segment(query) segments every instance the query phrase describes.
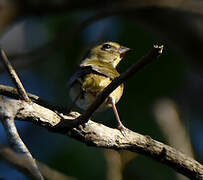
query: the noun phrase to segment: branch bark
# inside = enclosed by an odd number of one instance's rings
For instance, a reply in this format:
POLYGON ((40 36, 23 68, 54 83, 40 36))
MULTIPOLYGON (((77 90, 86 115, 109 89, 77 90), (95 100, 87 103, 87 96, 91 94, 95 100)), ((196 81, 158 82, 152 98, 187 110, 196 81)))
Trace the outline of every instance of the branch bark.
POLYGON ((20 80, 17 74, 12 65, 8 59, 7 55, 6 54, 3 49, 0 49, 1 56, 0 57, 10 77, 13 83, 16 87, 18 91, 19 96, 20 94, 21 99, 26 101, 29 102, 30 102, 30 100, 20 80))
MULTIPOLYGON (((42 99, 38 96, 30 93, 27 93, 29 98, 30 98, 32 102, 34 102, 38 104, 54 111, 56 111, 60 112, 65 113, 67 112, 67 108, 61 106, 55 105, 49 102, 42 99)), ((20 98, 18 92, 16 88, 15 90, 15 88, 3 85, 0 84, 0 94, 6 96, 10 97, 11 98, 18 99, 20 98)))
MULTIPOLYGON (((7 104, 12 105, 13 108, 17 108, 17 113, 15 118, 20 120, 32 122, 51 131, 57 132, 73 138, 82 142, 90 146, 99 147, 117 150, 127 150, 133 152, 139 153, 150 157, 172 168, 178 172, 192 179, 203 180, 203 167, 200 163, 169 146, 155 140, 148 136, 145 136, 129 130, 125 132, 125 136, 123 136, 119 130, 110 128, 98 123, 94 122, 90 120, 87 123, 76 128, 70 129, 65 127, 62 129, 55 128, 59 122, 63 120, 59 115, 49 109, 46 108, 35 103, 29 103, 18 100, 2 98, 0 102, 0 108, 5 108, 9 105, 7 104)), ((73 112, 69 115, 64 117, 68 121, 72 121, 78 118, 80 114, 76 112, 73 112)))
MULTIPOLYGON (((3 109, 4 112, 9 111, 9 116, 5 115, 6 116, 2 117, 2 110, 1 113, 1 120, 6 133, 9 140, 9 142, 11 146, 15 151, 19 153, 19 156, 24 157, 24 158, 26 161, 26 166, 28 165, 27 171, 28 169, 29 173, 25 173, 30 179, 35 180, 43 180, 43 178, 37 166, 35 161, 29 151, 26 146, 21 139, 17 131, 14 121, 14 116, 11 116, 10 113, 12 110, 15 111, 14 109, 6 109, 8 110, 3 109)), ((17 159, 14 159, 14 163, 16 160, 17 159)), ((23 167, 20 168, 24 169, 23 167)))

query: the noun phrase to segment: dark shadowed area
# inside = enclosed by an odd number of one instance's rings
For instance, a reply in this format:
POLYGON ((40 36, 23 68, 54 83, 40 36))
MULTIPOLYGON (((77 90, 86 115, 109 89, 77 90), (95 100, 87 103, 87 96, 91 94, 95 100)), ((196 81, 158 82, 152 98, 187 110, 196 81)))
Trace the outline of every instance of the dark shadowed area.
MULTIPOLYGON (((174 0, 158 1, 136 0, 98 1, 94 0, 78 1, 80 0, 44 1, 25 0, 13 2, 8 1, 0 2, 0 43, 17 71, 27 92, 38 95, 42 98, 59 105, 70 107, 71 102, 66 85, 67 81, 76 69, 89 47, 96 43, 103 41, 115 41, 132 49, 123 59, 119 65, 118 72, 123 72, 145 54, 155 44, 164 44, 164 50, 159 59, 129 79, 124 84, 124 93, 117 105, 121 120, 126 127, 141 134, 150 136, 154 139, 170 145, 194 158, 199 162, 203 163, 203 62, 203 56, 202 52, 203 44, 203 2, 195 0, 184 0, 179 3, 174 0)), ((187 179, 168 167, 142 155, 123 151, 119 152, 86 146, 86 145, 73 139, 52 132, 27 122, 15 121, 19 133, 35 159, 67 175, 79 180, 87 179, 108 180, 145 180, 149 179, 166 180, 176 179, 181 180, 187 179)), ((23 174, 4 162, 0 160, 0 179, 10 180, 15 179, 26 179, 23 174)), ((94 114, 91 120, 116 128, 116 121, 111 109, 104 112, 94 114)), ((13 86, 2 64, 0 64, 0 84, 13 86)), ((1 144, 9 145, 3 128, 0 123, 0 130, 1 144)), ((79 109, 74 108, 75 111, 83 112, 79 109)))

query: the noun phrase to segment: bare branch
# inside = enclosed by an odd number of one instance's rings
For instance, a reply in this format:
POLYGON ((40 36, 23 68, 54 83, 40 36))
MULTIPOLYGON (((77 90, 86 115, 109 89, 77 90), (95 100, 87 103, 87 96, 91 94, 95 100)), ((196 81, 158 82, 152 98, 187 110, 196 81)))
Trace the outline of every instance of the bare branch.
MULTIPOLYGON (((119 130, 110 128, 98 123, 96 123, 90 120, 85 125, 81 125, 77 128, 70 129, 65 127, 62 129, 56 129, 57 124, 64 120, 54 112, 39 105, 34 103, 29 103, 18 100, 8 99, 4 99, 4 101, 0 101, 0 108, 10 105, 17 109, 16 119, 32 122, 48 129, 55 132, 63 134, 76 139, 90 146, 99 147, 117 150, 127 150, 133 152, 139 153, 150 157, 170 167, 188 177, 192 179, 203 180, 203 166, 199 163, 193 159, 187 156, 173 148, 160 142, 154 140, 148 136, 144 136, 129 130, 125 131, 125 138, 119 130)), ((63 116, 68 121, 73 121, 78 118, 80 114, 76 112, 72 112, 69 116, 63 116)))
POLYGON ((36 180, 43 180, 43 178, 37 166, 35 161, 29 151, 26 146, 21 139, 19 135, 15 125, 14 120, 15 117, 17 112, 17 108, 15 108, 10 104, 8 104, 5 106, 3 97, 1 95, 0 97, 0 101, 2 101, 2 105, 0 109, 0 119, 2 123, 8 138, 9 142, 14 150, 26 158, 30 165, 30 174, 32 174, 31 179, 36 180))
MULTIPOLYGON (((32 175, 31 179, 36 180, 42 180, 44 179, 41 174, 34 159, 26 146, 23 142, 18 133, 17 129, 15 125, 14 120, 16 113, 16 109, 13 109, 8 106, 5 109, 5 105, 1 110, 0 114, 1 120, 8 138, 9 142, 12 146, 14 150, 20 153, 26 157, 30 164, 32 168, 31 171, 32 175)), ((8 59, 3 49, 0 49, 1 56, 0 56, 11 78, 11 79, 16 87, 21 98, 23 100, 29 103, 31 103, 31 101, 28 96, 18 76, 8 59)), ((1 100, 3 101, 3 99, 1 96, 1 100)))
POLYGON ((4 65, 8 72, 14 85, 15 85, 22 100, 24 100, 28 102, 30 102, 30 100, 20 80, 17 74, 9 61, 3 49, 0 49, 1 55, 1 57, 0 55, 2 62, 3 60, 4 65))
MULTIPOLYGON (((27 93, 29 98, 34 102, 38 104, 54 111, 56 111, 66 114, 67 112, 67 108, 60 106, 55 105, 51 103, 40 98, 39 96, 31 94, 32 93, 27 93)), ((3 85, 0 84, 0 94, 11 98, 17 99, 21 98, 20 97, 18 93, 16 88, 15 90, 15 88, 3 85)))
MULTIPOLYGON (((28 178, 32 178, 33 174, 31 174, 32 170, 31 172, 32 167, 29 162, 27 158, 26 158, 20 154, 16 153, 9 148, 5 147, 2 145, 0 145, 0 159, 1 159, 13 166, 18 170, 28 177, 28 178)), ((76 180, 75 178, 69 177, 55 170, 50 168, 46 165, 40 162, 36 162, 43 176, 46 180, 76 180)))

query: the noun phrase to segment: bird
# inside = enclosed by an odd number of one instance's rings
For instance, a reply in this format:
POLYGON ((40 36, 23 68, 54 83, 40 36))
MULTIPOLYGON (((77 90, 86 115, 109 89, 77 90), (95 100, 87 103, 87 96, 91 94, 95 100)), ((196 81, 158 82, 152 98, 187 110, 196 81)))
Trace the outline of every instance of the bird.
MULTIPOLYGON (((83 59, 79 66, 77 70, 71 77, 68 82, 69 92, 70 97, 72 100, 72 107, 75 105, 81 109, 86 110, 93 102, 99 93, 100 94, 112 81, 112 80, 120 75, 116 68, 121 60, 122 60, 124 56, 130 49, 130 48, 123 46, 116 42, 108 41, 106 42, 100 43, 91 48, 83 59)), ((116 104, 120 99, 123 93, 124 85, 122 84, 116 88, 108 97, 103 103, 96 111, 102 111, 109 108, 112 108, 116 118, 117 122, 117 128, 122 131, 126 128, 122 123, 119 116, 116 106, 116 104)))

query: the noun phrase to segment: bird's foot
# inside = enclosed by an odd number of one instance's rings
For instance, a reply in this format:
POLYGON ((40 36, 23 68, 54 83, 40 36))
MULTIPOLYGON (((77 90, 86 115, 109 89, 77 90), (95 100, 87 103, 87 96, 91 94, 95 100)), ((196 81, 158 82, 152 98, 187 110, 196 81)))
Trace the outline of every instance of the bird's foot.
POLYGON ((127 133, 128 129, 122 124, 119 124, 117 127, 118 131, 119 129, 121 133, 126 139, 127 137, 127 133))

